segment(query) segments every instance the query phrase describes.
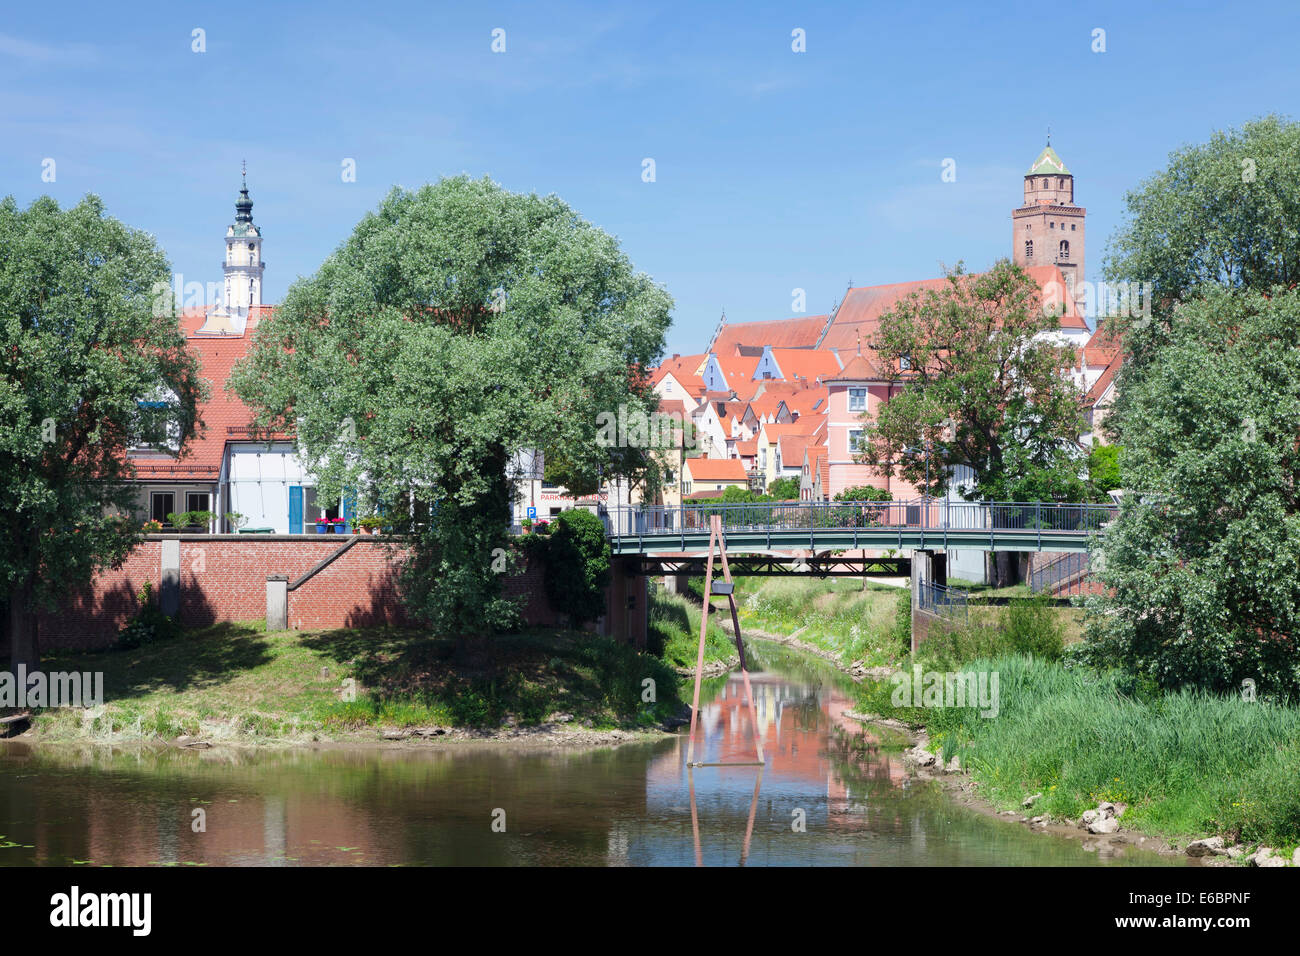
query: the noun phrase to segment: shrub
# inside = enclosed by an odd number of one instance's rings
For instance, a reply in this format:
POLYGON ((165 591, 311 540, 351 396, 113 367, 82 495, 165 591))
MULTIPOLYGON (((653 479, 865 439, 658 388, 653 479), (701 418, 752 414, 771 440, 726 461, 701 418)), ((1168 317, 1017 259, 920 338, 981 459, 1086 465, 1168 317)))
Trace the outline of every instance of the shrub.
POLYGON ((1026 601, 1015 601, 1008 605, 1003 616, 1002 629, 1011 650, 1052 661, 1059 660, 1062 656, 1064 648, 1064 628, 1060 618, 1045 598, 1036 598, 1026 601))
POLYGON ((598 617, 604 612, 605 600, 604 590, 611 578, 611 554, 603 522, 590 511, 575 509, 561 513, 554 523, 555 527, 547 541, 546 556, 545 588, 553 609, 569 615, 574 626, 598 617))
POLYGON ((174 619, 164 614, 154 599, 152 583, 147 580, 137 596, 142 607, 119 633, 118 647, 125 649, 132 649, 173 638, 179 634, 179 626, 174 619))

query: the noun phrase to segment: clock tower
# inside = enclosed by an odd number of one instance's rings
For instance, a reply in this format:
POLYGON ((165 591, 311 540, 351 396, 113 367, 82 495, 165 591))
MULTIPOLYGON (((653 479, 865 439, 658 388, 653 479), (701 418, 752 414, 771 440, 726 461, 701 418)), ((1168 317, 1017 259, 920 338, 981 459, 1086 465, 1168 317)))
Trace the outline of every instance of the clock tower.
POLYGON ((252 219, 253 203, 248 192, 245 167, 242 186, 236 204, 235 222, 228 227, 225 240, 225 258, 223 263, 225 302, 227 310, 234 312, 246 312, 252 307, 262 305, 263 272, 265 266, 261 252, 262 235, 252 219))

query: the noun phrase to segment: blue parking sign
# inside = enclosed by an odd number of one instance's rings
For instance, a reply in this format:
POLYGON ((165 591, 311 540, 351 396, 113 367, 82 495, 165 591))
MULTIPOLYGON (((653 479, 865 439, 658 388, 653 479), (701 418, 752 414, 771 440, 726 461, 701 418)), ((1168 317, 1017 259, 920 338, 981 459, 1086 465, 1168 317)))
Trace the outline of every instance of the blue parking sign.
POLYGON ((536 511, 537 511, 536 507, 527 507, 527 518, 530 520, 535 520, 537 516, 536 511))

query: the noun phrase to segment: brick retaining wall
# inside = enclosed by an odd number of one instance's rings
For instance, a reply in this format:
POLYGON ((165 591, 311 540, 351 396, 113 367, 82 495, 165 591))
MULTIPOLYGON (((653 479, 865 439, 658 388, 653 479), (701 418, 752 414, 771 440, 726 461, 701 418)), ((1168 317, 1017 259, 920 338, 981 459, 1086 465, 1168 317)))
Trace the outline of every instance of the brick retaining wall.
MULTIPOLYGON (((58 613, 40 615, 39 632, 42 648, 86 649, 108 646, 139 607, 136 595, 148 580, 158 592, 162 579, 162 542, 167 539, 180 539, 180 622, 188 626, 265 618, 266 612, 266 580, 269 575, 287 575, 291 584, 349 542, 347 537, 327 535, 150 535, 129 555, 121 567, 100 573, 89 589, 68 596, 58 613)), ((405 623, 398 597, 395 578, 406 551, 384 539, 359 536, 348 551, 288 595, 288 620, 290 628, 307 630, 405 623)), ((532 567, 506 580, 505 594, 524 597, 523 618, 531 626, 556 626, 557 617, 544 596, 541 568, 532 567)))

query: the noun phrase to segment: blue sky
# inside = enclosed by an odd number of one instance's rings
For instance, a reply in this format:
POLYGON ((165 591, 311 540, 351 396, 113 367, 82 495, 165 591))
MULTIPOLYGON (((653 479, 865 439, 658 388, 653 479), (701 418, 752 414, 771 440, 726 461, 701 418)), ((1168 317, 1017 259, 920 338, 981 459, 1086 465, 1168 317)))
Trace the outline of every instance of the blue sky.
POLYGON ((296 276, 311 274, 393 184, 415 186, 448 174, 488 175, 511 190, 556 193, 620 240, 635 264, 665 285, 676 301, 668 352, 702 349, 723 308, 733 322, 789 317, 793 288, 806 289, 808 314, 828 312, 846 287, 927 278, 960 259, 977 269, 1010 252, 1010 209, 1021 200, 1021 178, 1052 127, 1052 143, 1076 176, 1076 200, 1088 208, 1087 270, 1096 278, 1106 240, 1119 224, 1124 193, 1163 164, 1170 150, 1271 111, 1288 114, 1300 100, 1300 72, 1291 67, 1300 30, 1300 4, 1259 2, 1234 10, 1213 3, 961 4, 518 4, 351 3, 213 5, 167 3, 11 5, 0 25, 0 191, 25 204, 46 192, 68 205, 90 191, 103 197, 111 214, 154 234, 186 281, 218 281, 224 228, 232 220, 241 160, 247 158, 255 219, 264 231, 267 300, 277 302, 296 276), (805 30, 807 52, 791 52, 791 31, 805 30), (957 182, 940 181, 945 158, 956 160, 957 182), (345 158, 356 160, 357 182, 341 181, 345 158), (642 160, 655 159, 656 182, 642 182, 642 160), (56 160, 56 182, 40 179, 45 158, 56 160), (195 28, 205 30, 206 53, 191 52, 195 28), (490 50, 495 28, 505 29, 505 53, 490 50), (1106 52, 1092 52, 1096 28, 1105 30, 1106 52))

